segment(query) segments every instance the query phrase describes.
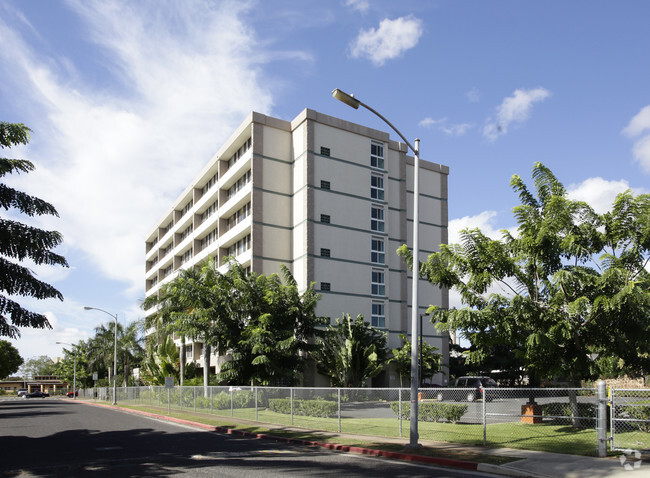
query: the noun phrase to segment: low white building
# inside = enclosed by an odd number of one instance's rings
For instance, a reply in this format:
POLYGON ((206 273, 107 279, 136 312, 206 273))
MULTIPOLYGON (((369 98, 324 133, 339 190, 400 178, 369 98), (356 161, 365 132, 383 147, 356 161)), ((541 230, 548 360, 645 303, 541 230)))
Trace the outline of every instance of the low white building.
MULTIPOLYGON (((156 224, 146 239, 146 296, 156 294, 162 284, 172 278, 177 269, 191 267, 209 257, 216 258, 221 266, 229 255, 258 274, 278 273, 283 263, 291 270, 301 290, 313 281, 322 297, 316 313, 333 319, 347 313, 354 317, 360 313, 373 325, 387 332, 391 348, 400 346, 399 333, 410 335, 411 311, 411 272, 394 251, 404 243, 412 245, 413 158, 407 155, 406 145, 391 140, 386 133, 306 109, 290 122, 252 112, 156 224)), ((420 159, 420 261, 447 241, 447 187, 448 167, 420 159)), ((421 279, 418 308, 423 315, 430 304, 448 307, 448 293, 421 279)), ((443 363, 448 361, 448 334, 440 335, 425 316, 423 323, 423 339, 443 352, 443 363)), ((374 386, 395 386, 400 382, 393 372, 375 378, 374 386)), ((189 344, 188 360, 201 365, 201 344, 189 344)), ((304 377, 304 385, 325 385, 327 381, 310 373, 304 377)), ((434 382, 443 383, 445 378, 439 375, 434 382)))

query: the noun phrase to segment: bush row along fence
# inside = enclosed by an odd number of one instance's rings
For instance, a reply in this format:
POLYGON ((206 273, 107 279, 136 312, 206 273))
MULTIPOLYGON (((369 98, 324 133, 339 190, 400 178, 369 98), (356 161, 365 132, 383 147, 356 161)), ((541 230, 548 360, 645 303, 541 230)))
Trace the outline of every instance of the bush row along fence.
MULTIPOLYGON (((418 432, 421 439, 489 446, 497 446, 604 456, 608 442, 611 450, 650 450, 650 390, 607 389, 601 381, 597 388, 498 388, 486 389, 428 388, 420 389, 418 400, 418 432)), ((149 386, 117 388, 117 403, 162 409, 206 413, 273 424, 337 432, 394 437, 408 437, 411 399, 410 389, 247 387, 178 387, 170 388, 149 386)), ((113 402, 113 388, 80 390, 79 397, 113 402)))

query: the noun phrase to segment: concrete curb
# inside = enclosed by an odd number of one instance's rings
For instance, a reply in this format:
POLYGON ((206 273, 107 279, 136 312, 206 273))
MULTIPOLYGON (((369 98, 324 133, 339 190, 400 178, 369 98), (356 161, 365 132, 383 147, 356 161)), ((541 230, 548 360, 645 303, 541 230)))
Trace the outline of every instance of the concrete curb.
POLYGON ((81 401, 76 402, 113 409, 157 419, 190 426, 220 433, 256 439, 263 439, 306 446, 314 446, 332 450, 400 460, 412 462, 438 465, 474 471, 480 471, 507 476, 522 478, 538 478, 544 475, 535 475, 521 471, 505 468, 501 466, 455 459, 425 456, 395 452, 313 441, 294 438, 282 437, 266 434, 260 434, 223 427, 219 427, 153 413, 110 405, 81 401))
POLYGON ((489 473, 518 478, 547 478, 547 475, 533 474, 531 473, 502 466, 483 463, 479 463, 476 471, 489 473))

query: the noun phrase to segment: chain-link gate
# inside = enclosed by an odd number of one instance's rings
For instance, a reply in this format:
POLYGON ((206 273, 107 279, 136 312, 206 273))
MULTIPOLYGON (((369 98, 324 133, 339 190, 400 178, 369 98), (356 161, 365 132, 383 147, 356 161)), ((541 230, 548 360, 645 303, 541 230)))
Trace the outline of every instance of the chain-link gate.
POLYGON ((610 392, 610 427, 611 449, 618 451, 634 450, 650 452, 650 389, 615 389, 611 387, 610 392))

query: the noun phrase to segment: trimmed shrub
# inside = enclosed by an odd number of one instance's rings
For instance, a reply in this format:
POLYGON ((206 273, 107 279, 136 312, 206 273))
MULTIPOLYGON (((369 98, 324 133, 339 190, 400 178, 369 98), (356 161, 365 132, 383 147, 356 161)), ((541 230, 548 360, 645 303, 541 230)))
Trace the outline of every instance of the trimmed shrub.
POLYGON ((644 405, 629 405, 624 407, 625 410, 630 418, 639 421, 627 422, 628 425, 642 432, 650 433, 650 406, 644 405))
MULTIPOLYGON (((309 416, 314 417, 329 418, 337 416, 338 404, 333 402, 320 399, 314 400, 293 400, 293 414, 300 416, 309 416)), ((277 413, 286 414, 291 414, 291 400, 288 398, 283 398, 279 399, 269 399, 269 409, 277 413)))
MULTIPOLYGON (((455 404, 423 402, 418 404, 418 415, 419 421, 432 422, 440 422, 444 421, 454 423, 458 422, 467 411, 468 406, 455 404)), ((410 420, 410 402, 402 402, 402 410, 401 419, 410 420)), ((391 402, 390 405, 395 414, 399 416, 399 402, 391 402)))

